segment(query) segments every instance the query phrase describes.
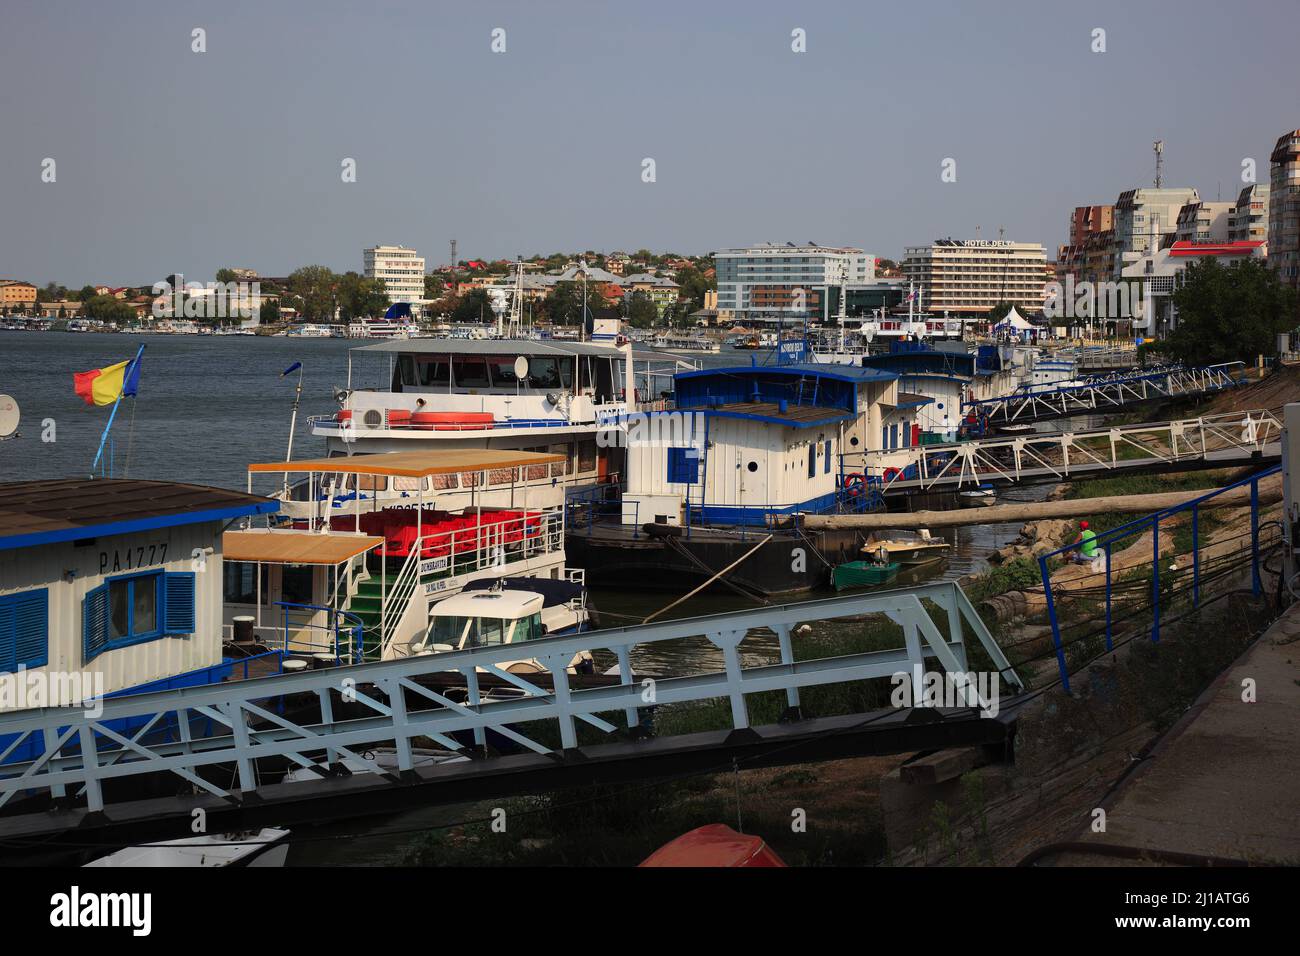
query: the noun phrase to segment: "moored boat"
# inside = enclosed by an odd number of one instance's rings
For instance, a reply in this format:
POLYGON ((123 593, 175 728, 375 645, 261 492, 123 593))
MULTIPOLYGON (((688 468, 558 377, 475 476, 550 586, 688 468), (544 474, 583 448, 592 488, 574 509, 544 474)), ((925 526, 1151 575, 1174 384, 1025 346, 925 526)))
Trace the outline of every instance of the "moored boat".
POLYGON ((897 562, 881 563, 876 561, 860 560, 840 564, 833 569, 831 575, 832 586, 838 591, 853 588, 872 586, 886 583, 898 575, 901 565, 897 562))
POLYGON ((875 532, 869 536, 861 552, 883 563, 896 562, 905 565, 916 565, 938 560, 946 556, 952 546, 945 540, 932 537, 927 529, 913 530, 892 530, 875 532))

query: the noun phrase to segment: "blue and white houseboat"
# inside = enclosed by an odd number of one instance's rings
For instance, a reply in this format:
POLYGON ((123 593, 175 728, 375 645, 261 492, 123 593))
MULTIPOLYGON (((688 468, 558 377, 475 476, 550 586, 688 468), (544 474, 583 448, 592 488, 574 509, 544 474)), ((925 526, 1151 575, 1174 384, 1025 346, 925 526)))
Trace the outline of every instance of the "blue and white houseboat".
POLYGON ((841 495, 841 455, 872 448, 890 415, 915 416, 910 402, 900 400, 897 373, 873 368, 798 362, 703 369, 676 375, 673 408, 625 420, 626 482, 616 515, 579 514, 569 521, 566 550, 570 561, 587 569, 589 581, 669 588, 706 579, 740 561, 725 576, 729 584, 763 594, 796 593, 825 585, 829 563, 852 550, 851 535, 842 540, 827 531, 813 537, 790 527, 792 515, 834 511, 841 495))

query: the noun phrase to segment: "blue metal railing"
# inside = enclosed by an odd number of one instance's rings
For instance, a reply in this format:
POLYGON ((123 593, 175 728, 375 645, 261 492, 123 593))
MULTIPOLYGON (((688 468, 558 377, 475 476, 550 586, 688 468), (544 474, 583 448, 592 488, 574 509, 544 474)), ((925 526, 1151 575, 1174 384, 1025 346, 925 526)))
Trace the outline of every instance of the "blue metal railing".
POLYGON ((345 657, 350 664, 361 663, 364 651, 363 639, 364 625, 360 617, 353 613, 325 606, 280 601, 274 604, 283 609, 282 654, 290 654, 290 644, 307 645, 315 653, 332 653, 336 664, 342 663, 345 657), (328 643, 318 644, 310 640, 304 641, 301 637, 292 639, 289 632, 291 611, 305 611, 314 614, 322 612, 328 615, 328 623, 323 625, 307 622, 296 625, 299 631, 306 631, 313 635, 318 631, 324 631, 331 639, 328 643), (341 651, 341 646, 345 642, 348 648, 346 656, 341 651))
MULTIPOLYGON (((1206 502, 1242 487, 1250 487, 1251 589, 1256 596, 1262 593, 1260 566, 1259 481, 1281 472, 1278 464, 1179 505, 1147 515, 1096 535, 1094 541, 1104 563, 1105 611, 1104 641, 1107 651, 1113 650, 1113 604, 1112 553, 1117 543, 1150 530, 1152 537, 1152 577, 1151 588, 1152 622, 1149 636, 1153 643, 1159 643, 1161 623, 1161 564, 1159 538, 1161 523, 1181 514, 1191 513, 1192 602, 1194 609, 1201 605, 1200 509, 1206 502)), ((1038 563, 1052 632, 1053 642, 1063 689, 1069 693, 1069 675, 1055 598, 1052 589, 1049 562, 1054 558, 1080 551, 1081 543, 1075 542, 1039 556, 1038 563)))

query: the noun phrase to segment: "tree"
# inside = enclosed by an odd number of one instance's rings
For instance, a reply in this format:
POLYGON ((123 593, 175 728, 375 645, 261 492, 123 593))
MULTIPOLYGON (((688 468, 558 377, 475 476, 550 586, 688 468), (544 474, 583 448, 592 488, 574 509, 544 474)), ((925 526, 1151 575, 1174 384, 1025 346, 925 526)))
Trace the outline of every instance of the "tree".
POLYGON ((1240 360, 1253 362, 1257 355, 1272 355, 1276 353, 1278 335, 1297 326, 1297 300, 1295 291, 1282 285, 1275 271, 1260 261, 1251 259, 1227 266, 1207 257, 1188 265, 1171 299, 1178 315, 1177 324, 1162 350, 1188 366, 1202 366, 1240 360))
POLYGON ((494 314, 491 309, 487 293, 482 288, 470 290, 465 296, 461 297, 452 311, 451 318, 453 322, 462 323, 477 323, 494 320, 494 314))
POLYGON ((387 309, 389 301, 385 285, 381 280, 364 277, 354 271, 350 271, 336 278, 336 297, 341 319, 346 322, 362 317, 382 315, 387 309))
POLYGON ((435 300, 440 298, 445 288, 445 283, 439 276, 427 273, 424 277, 424 289, 423 298, 430 300, 435 300))
POLYGON ((289 288, 295 306, 304 320, 311 322, 332 322, 336 306, 335 289, 337 278, 331 270, 326 267, 318 265, 310 265, 295 270, 289 277, 289 288))
POLYGON ((717 289, 716 278, 705 277, 703 272, 694 266, 687 266, 680 270, 676 279, 679 286, 679 298, 691 305, 690 312, 704 307, 705 293, 717 289))
MULTIPOLYGON (((545 312, 552 323, 566 325, 582 325, 584 321, 582 283, 567 281, 556 283, 544 302, 545 312)), ((588 287, 588 309, 593 310, 600 305, 599 297, 594 288, 588 287)))
POLYGON ((995 324, 1000 321, 1015 307, 1014 303, 1005 301, 1000 301, 994 305, 988 310, 987 319, 990 325, 995 324))
POLYGON ((232 269, 228 268, 221 268, 215 272, 215 282, 226 284, 238 281, 238 277, 232 269))
POLYGON ((658 311, 653 301, 645 292, 637 291, 628 299, 627 316, 628 323, 635 328, 649 328, 653 327, 658 317, 658 311))
POLYGON ((107 323, 111 322, 120 325, 125 325, 135 320, 136 314, 134 309, 126 303, 111 295, 93 295, 88 299, 83 301, 82 312, 86 317, 107 323))
POLYGON ((85 302, 96 296, 95 287, 87 285, 74 295, 74 296, 78 301, 85 302))

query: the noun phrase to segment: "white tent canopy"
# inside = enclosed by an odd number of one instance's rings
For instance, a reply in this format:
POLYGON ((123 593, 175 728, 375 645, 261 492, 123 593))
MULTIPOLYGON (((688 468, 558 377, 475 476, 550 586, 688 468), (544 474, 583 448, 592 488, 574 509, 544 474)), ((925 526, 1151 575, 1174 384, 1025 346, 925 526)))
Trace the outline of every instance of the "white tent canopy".
POLYGON ((1033 330, 1035 327, 1021 316, 1013 305, 1009 312, 1000 320, 995 325, 995 329, 1004 329, 1008 328, 1020 332, 1033 330))

